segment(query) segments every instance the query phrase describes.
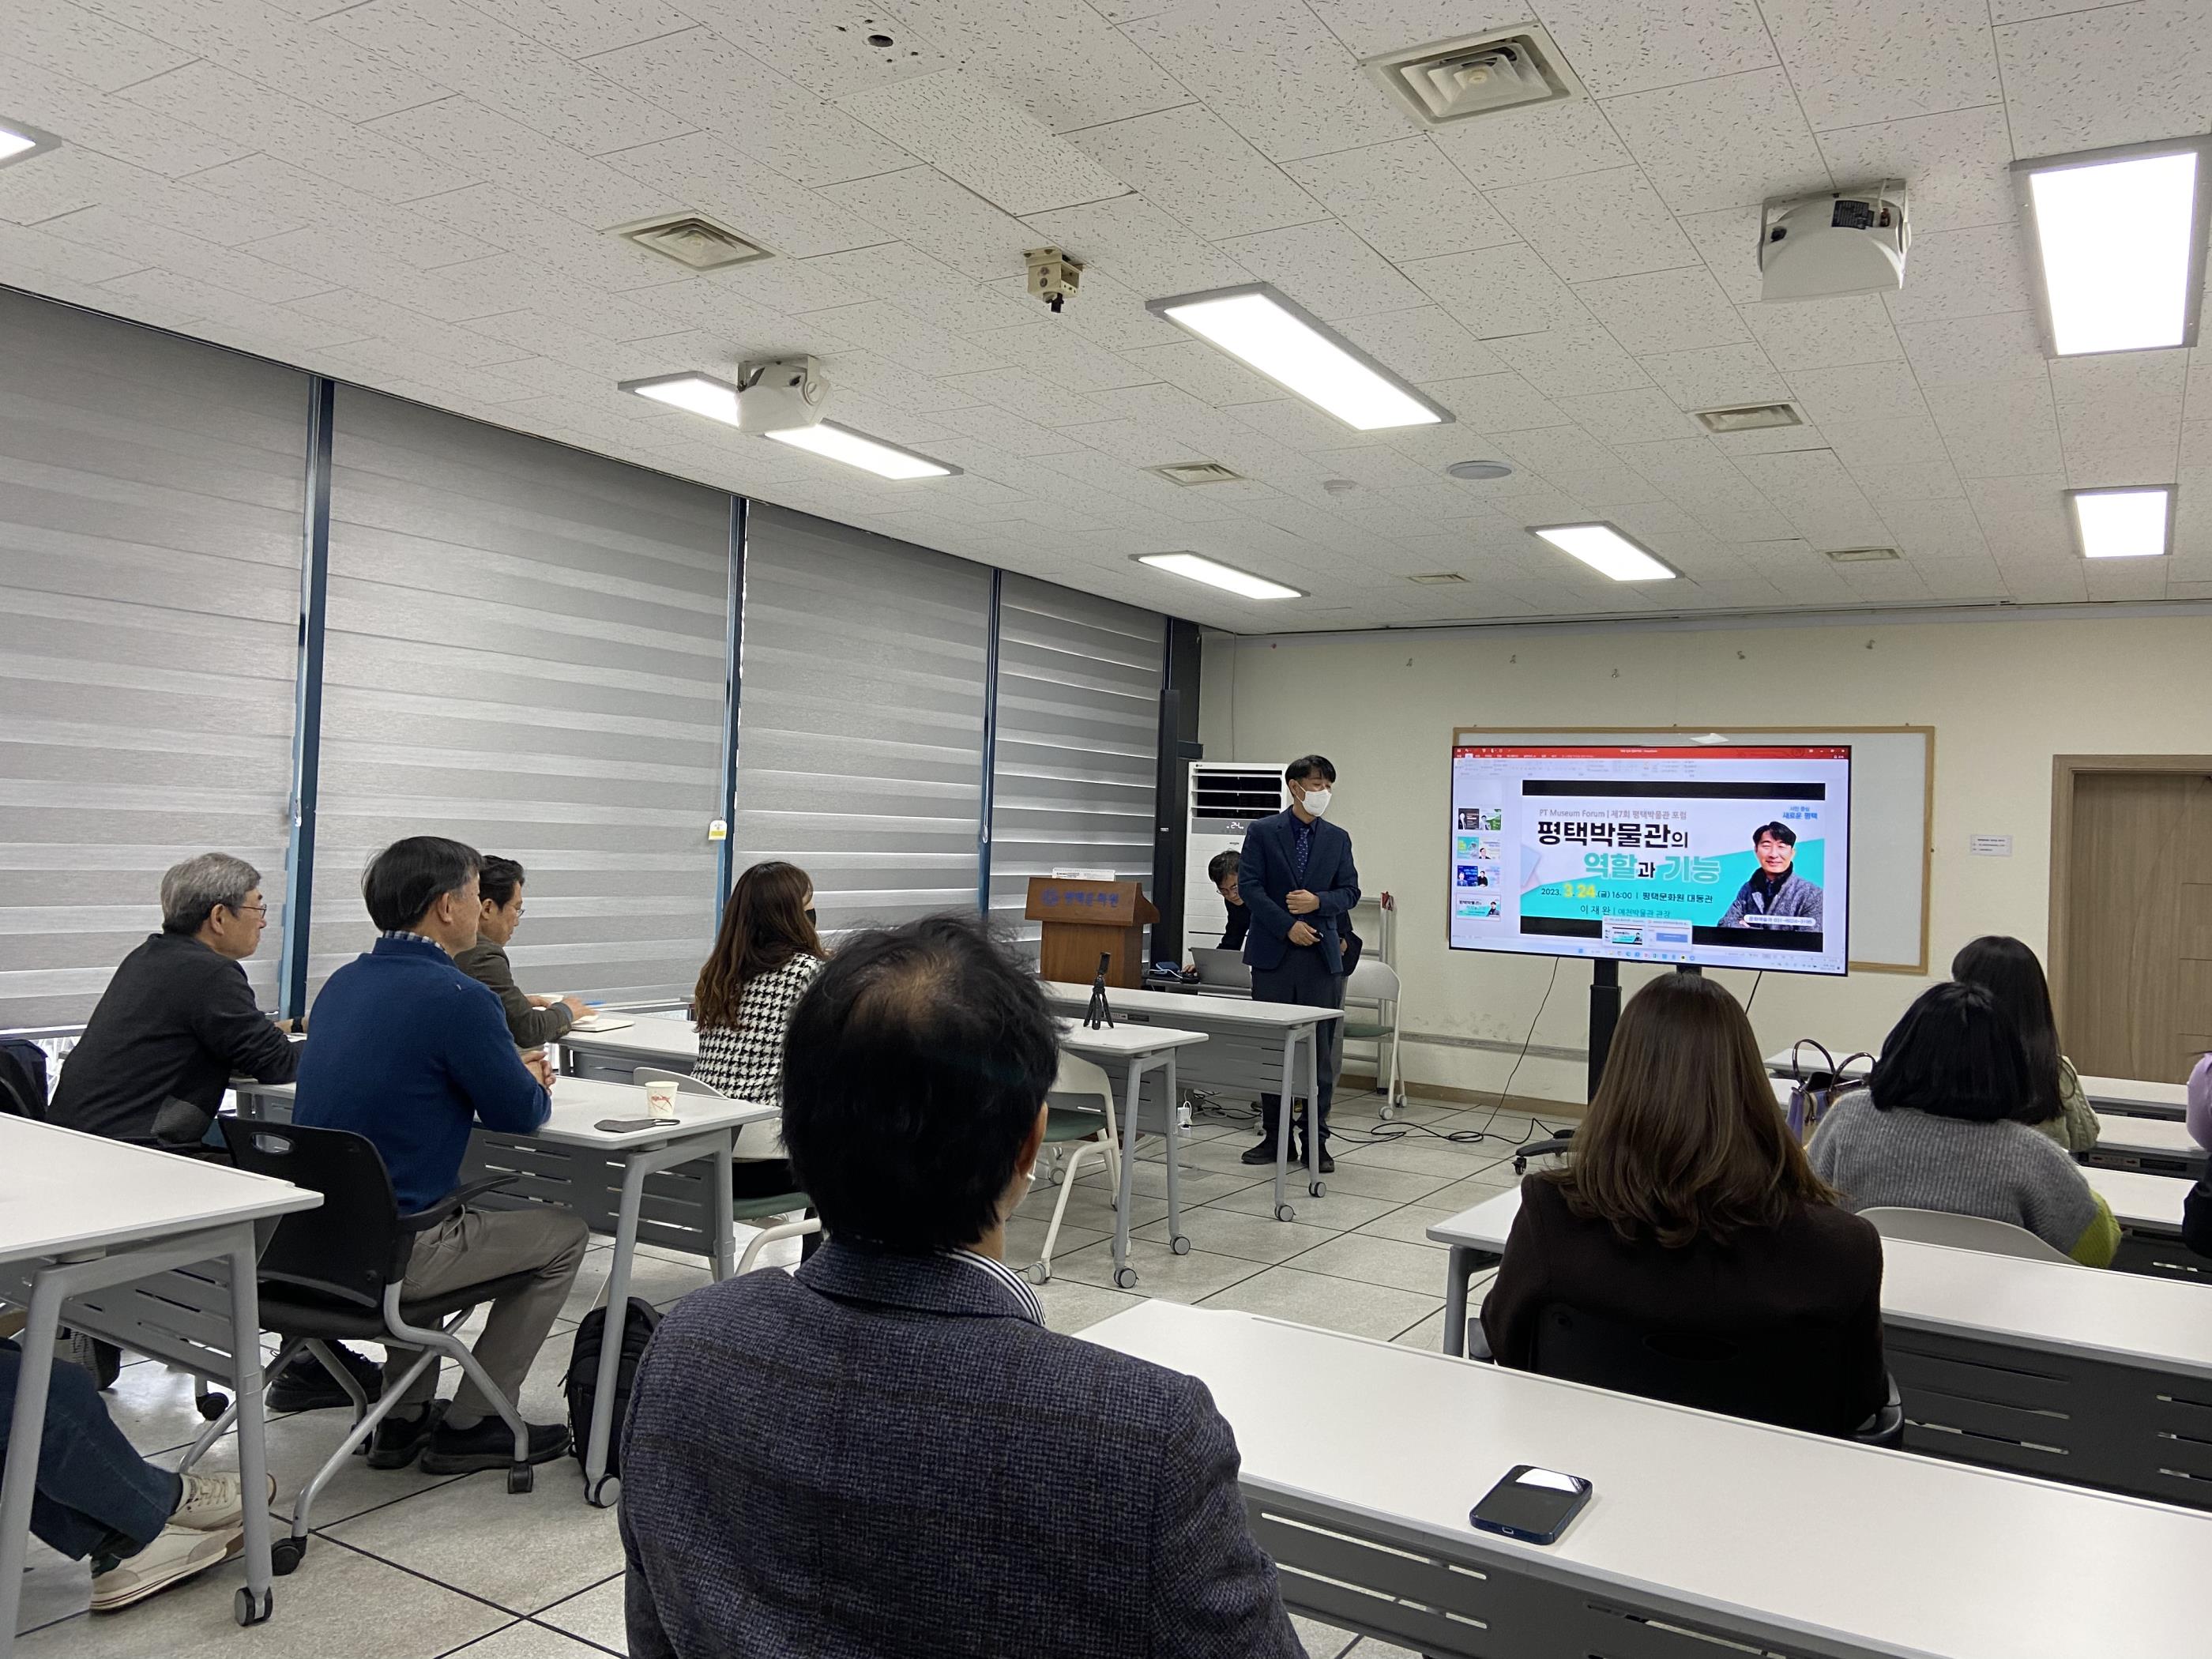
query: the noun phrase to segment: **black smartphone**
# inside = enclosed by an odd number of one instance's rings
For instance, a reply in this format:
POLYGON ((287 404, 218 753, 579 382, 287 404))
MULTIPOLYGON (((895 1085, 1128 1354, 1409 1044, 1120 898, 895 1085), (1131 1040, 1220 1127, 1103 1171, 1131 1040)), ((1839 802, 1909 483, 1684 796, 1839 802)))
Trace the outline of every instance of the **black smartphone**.
POLYGON ((1473 1527, 1538 1545, 1553 1544, 1588 1502, 1595 1488, 1589 1480, 1523 1463, 1511 1468, 1469 1513, 1473 1527))

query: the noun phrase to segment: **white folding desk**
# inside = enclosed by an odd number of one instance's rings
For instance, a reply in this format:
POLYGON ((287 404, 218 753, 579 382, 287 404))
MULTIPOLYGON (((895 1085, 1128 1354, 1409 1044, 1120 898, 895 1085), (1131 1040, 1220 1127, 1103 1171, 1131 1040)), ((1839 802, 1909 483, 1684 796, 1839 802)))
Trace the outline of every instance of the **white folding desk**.
MULTIPOLYGON (((1146 1078, 1156 1074, 1161 1080, 1158 1095, 1167 1106, 1142 1127, 1165 1138, 1170 1249, 1177 1255, 1188 1254, 1191 1244, 1181 1228, 1179 1123, 1173 1108, 1177 1097, 1176 1050, 1207 1042, 1205 1033, 1133 1023, 1089 1031, 1077 1021, 1060 1022, 1060 1045, 1120 1074, 1121 1091, 1116 1105, 1124 1144, 1113 1250, 1115 1283, 1126 1289, 1138 1282, 1138 1271, 1127 1264, 1129 1198, 1146 1078)), ((689 1074, 698 1062, 696 1030, 685 1020, 641 1019, 621 1030, 601 1033, 572 1031, 559 1041, 562 1064, 578 1077, 628 1079, 637 1066, 652 1066, 689 1074)))
MULTIPOLYGON (((2212 1509, 2212 1300, 2202 1285, 1885 1238, 1882 1297, 1886 1351, 1905 1399, 1909 1449, 2212 1509)), ((1428 1238, 1448 1247, 1443 1352, 1465 1352, 1469 1277, 1502 1253, 1520 1201, 1516 1188, 1430 1227, 1428 1238)))
MULTIPOLYGON (((1342 1020, 1343 1010, 1225 997, 1200 997, 1148 990, 1109 989, 1106 999, 1116 1023, 1203 1032, 1211 1041, 1188 1061, 1181 1081, 1198 1086, 1278 1094, 1284 1106, 1279 1116, 1273 1199, 1276 1219, 1289 1222, 1295 1214, 1286 1195, 1292 1097, 1303 1093, 1310 1103, 1318 1103, 1318 1024, 1326 1020, 1342 1020)), ((1081 1018, 1091 1003, 1091 986, 1045 981, 1042 988, 1055 1011, 1081 1018)), ((1318 1168, 1323 1139, 1311 1132, 1306 1136, 1309 1195, 1323 1196, 1326 1189, 1318 1168)), ((1169 1099, 1163 1104, 1163 1115, 1172 1121, 1176 1102, 1169 1099)), ((1317 1105, 1309 1105, 1316 1124, 1318 1117, 1317 1105)))
MULTIPOLYGON (((2180 1119, 2185 1115, 2187 1087, 2185 1084, 2084 1074, 2078 1076, 2086 1099, 2097 1111, 2126 1116, 2180 1119)), ((1777 1077, 1793 1076, 1792 1050, 1785 1047, 1765 1057, 1765 1065, 1777 1077)), ((1845 1065, 1845 1076, 1862 1079, 1870 1072, 1872 1061, 1862 1059, 1845 1065)), ((1808 1048, 1801 1058, 1808 1067, 1818 1064, 1819 1055, 1808 1048)), ((1832 1051, 1839 1060, 1846 1058, 1844 1051, 1832 1051)))
POLYGON ((242 1626, 267 1620, 273 1607, 258 1300, 256 1224, 320 1205, 320 1195, 268 1177, 7 1115, 0 1115, 0 1287, 27 1310, 0 1505, 0 1656, 13 1650, 57 1333, 60 1323, 228 1382, 235 1391, 247 1583, 236 1595, 235 1615, 242 1626), (172 1288, 195 1267, 189 1295, 172 1288), (228 1282, 208 1276, 209 1264, 218 1265, 228 1282), (208 1305, 219 1296, 227 1315, 208 1305))
POLYGON ((2184 1122, 2174 1120, 2113 1115, 2098 1111, 2099 1135, 2096 1144, 2080 1155, 2085 1164, 2200 1179, 2206 1172, 2206 1152, 2191 1139, 2184 1122))
MULTIPOLYGON (((510 1184, 475 1201, 489 1209, 531 1202, 551 1203, 578 1212, 593 1231, 615 1237, 605 1304, 617 1319, 626 1308, 636 1244, 640 1239, 706 1256, 717 1279, 728 1277, 735 1267, 731 1158, 737 1129, 777 1115, 775 1107, 683 1094, 677 1121, 619 1132, 597 1127, 601 1121, 636 1121, 648 1115, 643 1090, 633 1084, 562 1076, 553 1088, 549 1121, 531 1136, 515 1136, 479 1128, 471 1135, 463 1181, 494 1175, 511 1176, 510 1184), (703 1164, 703 1174, 680 1166, 703 1164)), ((620 1480, 605 1474, 621 1344, 612 1340, 602 1343, 596 1401, 583 1462, 586 1500, 603 1508, 617 1501, 620 1480)), ((289 1116, 295 1085, 248 1082, 234 1082, 242 1115, 289 1116)))
POLYGON ((1231 1311, 1153 1301, 1090 1327, 1083 1338, 1200 1378, 1237 1435, 1246 1504, 1258 1542, 1276 1560, 1284 1601, 1299 1612, 1422 1653, 1458 1659, 1702 1659, 1746 1651, 1796 1659, 2204 1659, 2208 1635, 2202 1584, 2212 1549, 2212 1517, 2159 1504, 1783 1430, 1231 1311), (1468 1510, 1513 1465, 1528 1462, 1592 1480, 1595 1496, 1555 1546, 1538 1547, 1471 1528, 1468 1510))

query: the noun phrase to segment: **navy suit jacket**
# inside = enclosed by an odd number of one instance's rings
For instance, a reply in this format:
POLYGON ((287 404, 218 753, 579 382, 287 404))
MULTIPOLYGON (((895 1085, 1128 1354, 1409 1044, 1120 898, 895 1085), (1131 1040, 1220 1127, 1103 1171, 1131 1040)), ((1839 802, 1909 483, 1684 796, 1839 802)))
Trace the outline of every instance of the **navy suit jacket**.
POLYGON ((1279 1599, 1273 1565, 1252 1540, 1239 1491, 1235 1439, 1199 1380, 1041 1328, 991 1271, 949 1257, 893 1254, 834 1237, 793 1274, 764 1270, 724 1280, 687 1296, 657 1329, 636 1378, 622 1458, 628 1645, 633 1659, 1304 1659, 1279 1599))
POLYGON ((1249 830, 1240 856, 1238 889, 1251 917, 1243 959, 1255 969, 1267 970, 1280 967, 1296 948, 1318 950, 1329 974, 1345 972, 1337 920, 1358 904, 1359 890, 1349 833, 1323 818, 1315 820, 1308 866, 1302 879, 1292 873, 1296 816, 1287 809, 1255 822, 1249 830), (1287 894, 1304 887, 1320 901, 1319 911, 1292 916, 1285 902, 1287 894), (1287 938, 1292 925, 1304 920, 1321 936, 1317 945, 1293 947, 1287 938))

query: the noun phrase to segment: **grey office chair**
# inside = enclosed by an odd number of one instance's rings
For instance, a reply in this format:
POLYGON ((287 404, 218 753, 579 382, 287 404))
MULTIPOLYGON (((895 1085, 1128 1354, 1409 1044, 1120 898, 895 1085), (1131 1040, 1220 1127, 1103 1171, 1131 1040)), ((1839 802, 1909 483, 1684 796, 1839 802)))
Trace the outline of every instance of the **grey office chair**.
MULTIPOLYGON (((744 1250, 734 1271, 739 1274, 751 1271, 767 1245, 787 1238, 821 1233, 822 1224, 805 1192, 795 1189, 787 1193, 735 1200, 732 1209, 734 1221, 749 1224, 799 1210, 807 1212, 799 1222, 780 1222, 758 1231, 744 1250)), ((678 1084, 680 1091, 726 1102, 732 1098, 690 1074, 653 1066, 640 1066, 632 1071, 633 1079, 641 1086, 648 1082, 670 1081, 678 1084)), ((767 1125, 747 1125, 738 1130, 738 1141, 742 1146, 744 1136, 755 1128, 768 1128, 767 1125)))
POLYGON ((1903 1206, 1874 1206, 1859 1212, 1883 1237, 2026 1259, 2080 1265, 2039 1236, 2014 1224, 1981 1217, 1903 1206))

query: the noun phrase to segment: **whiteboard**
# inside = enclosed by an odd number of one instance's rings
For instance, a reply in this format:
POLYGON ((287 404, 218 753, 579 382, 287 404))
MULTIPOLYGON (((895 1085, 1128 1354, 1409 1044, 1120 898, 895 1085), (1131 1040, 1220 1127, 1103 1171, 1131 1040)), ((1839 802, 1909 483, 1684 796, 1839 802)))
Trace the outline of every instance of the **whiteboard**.
POLYGON ((1567 743, 1680 744, 1686 738, 1719 735, 1738 742, 1772 744, 1849 744, 1852 748, 1850 931, 1852 969, 1926 973, 1936 729, 1929 726, 1850 727, 1456 728, 1454 744, 1535 744, 1567 743))

